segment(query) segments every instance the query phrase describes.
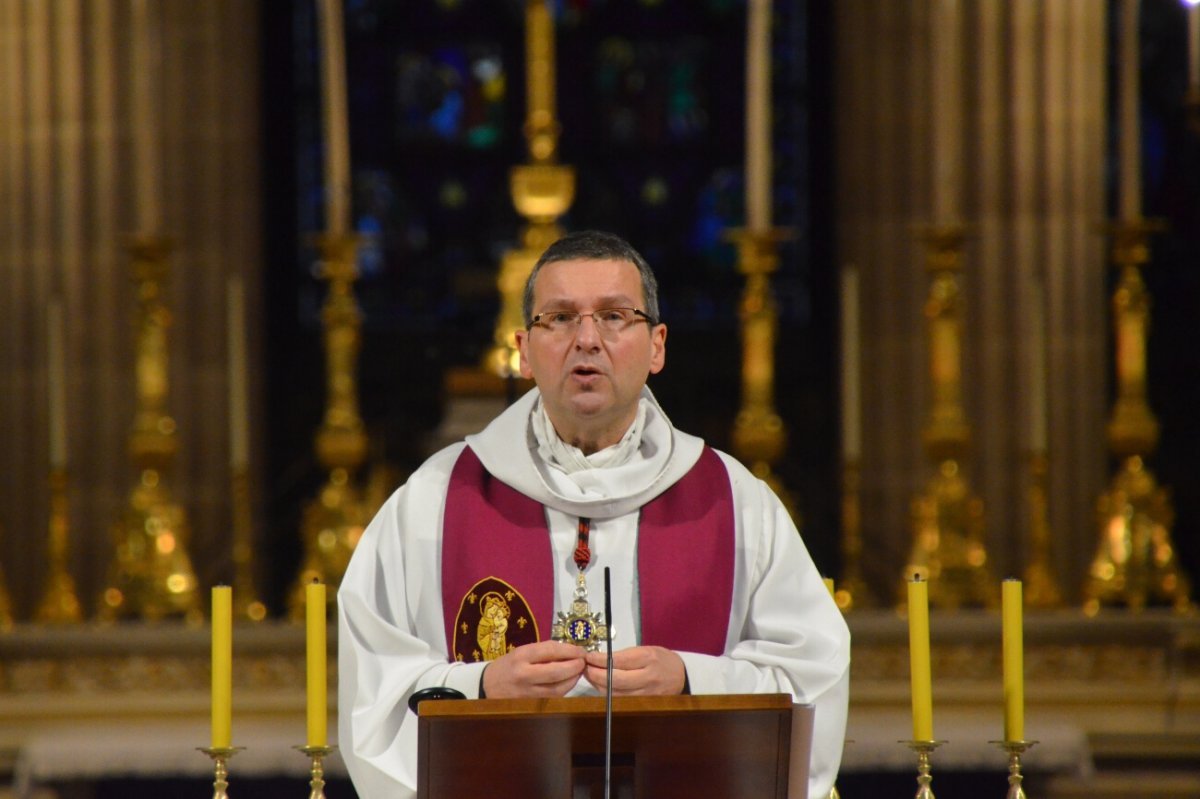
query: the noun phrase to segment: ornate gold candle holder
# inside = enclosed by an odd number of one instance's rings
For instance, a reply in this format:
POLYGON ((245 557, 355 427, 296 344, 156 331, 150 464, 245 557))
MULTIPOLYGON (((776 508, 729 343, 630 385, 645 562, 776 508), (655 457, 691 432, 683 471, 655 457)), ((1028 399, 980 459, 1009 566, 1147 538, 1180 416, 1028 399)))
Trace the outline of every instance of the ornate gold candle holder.
POLYGON ((1023 777, 1021 773, 1021 755, 1035 745, 1038 741, 1022 741, 990 741, 1008 753, 1008 781, 1009 787, 1005 799, 1026 799, 1026 795, 1022 787, 1023 777))
POLYGON ((931 755, 934 750, 946 742, 945 740, 931 740, 925 741, 907 740, 901 742, 917 754, 918 762, 917 777, 918 789, 915 795, 915 799, 936 799, 930 787, 932 781, 931 764, 931 755))
POLYGON ((310 758, 311 762, 310 777, 310 794, 309 799, 325 799, 323 788, 325 784, 323 768, 323 759, 335 751, 337 747, 329 746, 297 746, 296 748, 310 758))
POLYGON ((228 779, 227 761, 245 747, 220 747, 216 748, 197 748, 208 756, 214 761, 214 790, 213 799, 228 799, 228 779))

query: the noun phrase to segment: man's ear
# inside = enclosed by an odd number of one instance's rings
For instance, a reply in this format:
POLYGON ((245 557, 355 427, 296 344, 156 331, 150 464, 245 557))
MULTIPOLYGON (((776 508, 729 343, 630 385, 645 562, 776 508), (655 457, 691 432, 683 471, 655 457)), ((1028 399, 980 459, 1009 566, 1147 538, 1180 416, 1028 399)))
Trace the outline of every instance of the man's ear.
POLYGON ((518 330, 514 333, 519 355, 519 370, 522 377, 526 379, 533 379, 533 374, 532 369, 528 361, 527 354, 529 330, 518 330))
POLYGON ((667 333, 667 328, 665 324, 660 324, 651 329, 651 348, 650 373, 655 374, 659 373, 665 366, 665 344, 667 333))

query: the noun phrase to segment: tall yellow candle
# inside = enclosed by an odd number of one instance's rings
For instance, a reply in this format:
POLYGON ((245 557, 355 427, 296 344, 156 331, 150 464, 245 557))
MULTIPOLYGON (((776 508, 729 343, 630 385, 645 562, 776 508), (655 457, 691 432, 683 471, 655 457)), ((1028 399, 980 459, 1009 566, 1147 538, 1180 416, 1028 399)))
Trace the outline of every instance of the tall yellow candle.
POLYGON ((230 465, 233 470, 245 469, 249 461, 249 445, 246 354, 245 303, 243 283, 240 275, 232 275, 227 278, 227 354, 228 405, 230 442, 230 465))
POLYGON ((928 583, 917 576, 907 584, 913 729, 913 740, 918 741, 933 741, 932 718, 931 666, 928 597, 928 583))
POLYGON ((843 463, 856 463, 861 457, 861 368, 860 359, 859 274, 856 266, 849 265, 843 268, 841 275, 841 298, 842 302, 841 333, 842 358, 841 363, 842 443, 843 463))
POLYGON ((65 469, 67 465, 65 361, 63 310, 61 300, 54 296, 48 307, 48 351, 47 358, 48 380, 49 442, 49 463, 51 468, 56 470, 65 469))
POLYGON ((1003 660, 1004 724, 1004 740, 1009 741, 1024 741, 1023 640, 1022 582, 1015 579, 1005 579, 1002 584, 1002 638, 1003 660))
POLYGON ((326 198, 326 233, 332 236, 342 236, 350 230, 350 198, 351 194, 346 72, 344 48, 342 4, 340 0, 319 0, 318 9, 321 60, 322 116, 325 144, 324 174, 326 198))
POLYGON ((315 581, 306 586, 307 666, 307 746, 312 747, 323 747, 327 745, 327 697, 326 592, 326 585, 315 581))
POLYGON ((1119 218, 1123 221, 1135 221, 1141 218, 1141 186, 1139 96, 1140 69, 1138 31, 1140 0, 1122 0, 1119 10, 1118 53, 1118 165, 1119 218))
POLYGON ((1200 93, 1200 0, 1188 0, 1188 24, 1189 28, 1188 41, 1188 81, 1189 89, 1193 94, 1200 93))
POLYGON ((772 170, 770 45, 771 9, 770 0, 749 0, 748 9, 746 63, 745 182, 746 227, 753 231, 763 231, 771 228, 771 174, 772 170))
POLYGON ((135 181, 135 207, 138 232, 144 234, 158 234, 162 220, 162 198, 160 146, 160 129, 158 113, 160 106, 159 81, 162 69, 160 21, 156 18, 155 9, 160 5, 149 0, 136 0, 132 5, 132 29, 133 33, 132 70, 133 157, 135 181))
POLYGON ((212 650, 211 655, 212 690, 211 727, 211 747, 215 749, 231 747, 232 648, 232 617, 231 588, 227 586, 214 586, 211 593, 212 650))

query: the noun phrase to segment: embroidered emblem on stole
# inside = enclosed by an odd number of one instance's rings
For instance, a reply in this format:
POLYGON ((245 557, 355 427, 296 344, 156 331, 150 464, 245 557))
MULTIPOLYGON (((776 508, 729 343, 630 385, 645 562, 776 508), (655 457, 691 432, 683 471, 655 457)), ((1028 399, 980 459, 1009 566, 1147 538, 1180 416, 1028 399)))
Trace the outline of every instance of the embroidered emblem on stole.
POLYGON ((452 657, 459 662, 492 661, 518 646, 539 641, 536 621, 524 597, 512 586, 497 577, 488 577, 475 584, 462 599, 455 621, 452 657))

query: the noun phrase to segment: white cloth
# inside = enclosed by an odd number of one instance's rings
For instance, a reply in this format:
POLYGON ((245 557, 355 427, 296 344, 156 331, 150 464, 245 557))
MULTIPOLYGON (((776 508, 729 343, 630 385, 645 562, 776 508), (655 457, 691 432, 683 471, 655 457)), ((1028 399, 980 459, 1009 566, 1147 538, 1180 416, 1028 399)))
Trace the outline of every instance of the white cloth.
POLYGON ((643 398, 639 403, 634 421, 629 429, 618 443, 588 455, 584 454, 581 449, 564 441, 556 432, 543 404, 539 401, 531 416, 531 428, 538 446, 538 455, 545 461, 560 468, 568 474, 584 470, 623 465, 638 452, 644 427, 648 401, 643 398))
MULTIPOLYGON (((339 589, 339 747, 360 798, 395 799, 414 796, 417 776, 417 718, 407 710, 407 698, 422 687, 450 686, 476 699, 484 663, 448 663, 441 588, 441 525, 449 476, 465 444, 459 442, 432 456, 385 504, 360 539, 339 589)), ((849 632, 785 509, 769 488, 729 455, 719 453, 731 479, 736 534, 733 599, 724 656, 680 652, 693 694, 789 692, 797 702, 817 705, 809 788, 811 797, 826 797, 836 777, 845 733, 849 672, 849 632)), ((623 648, 639 643, 636 562, 638 509, 680 479, 701 456, 703 441, 673 428, 647 388, 643 392, 645 416, 641 447, 622 465, 565 473, 541 460, 531 417, 539 396, 535 388, 468 442, 490 474, 545 505, 555 563, 555 610, 569 608, 577 570, 572 558, 578 517, 592 518, 592 571, 611 567, 614 647, 623 648)), ((583 680, 574 692, 594 693, 583 680)))

